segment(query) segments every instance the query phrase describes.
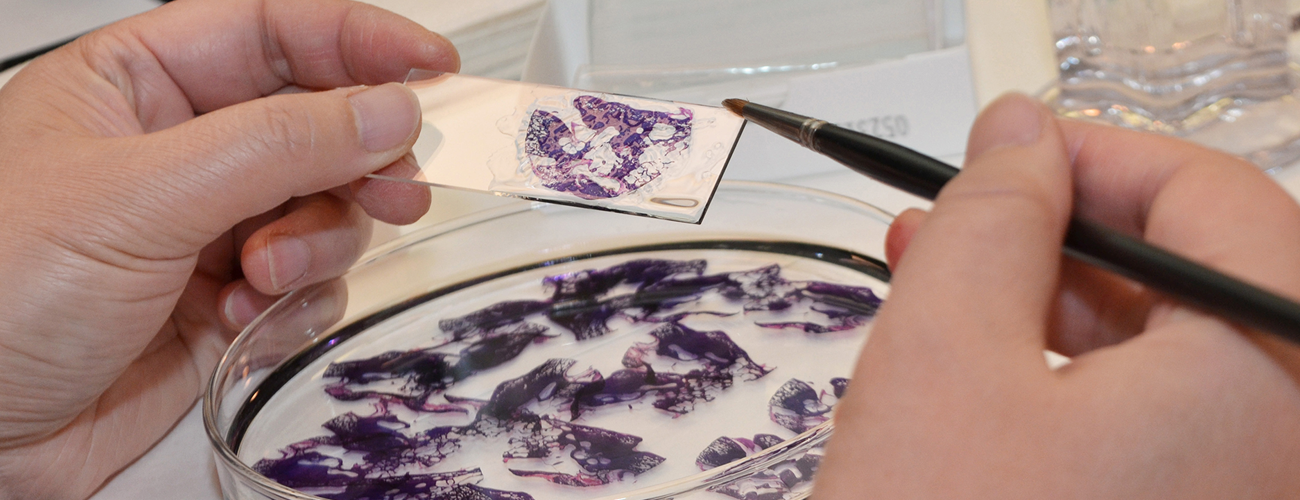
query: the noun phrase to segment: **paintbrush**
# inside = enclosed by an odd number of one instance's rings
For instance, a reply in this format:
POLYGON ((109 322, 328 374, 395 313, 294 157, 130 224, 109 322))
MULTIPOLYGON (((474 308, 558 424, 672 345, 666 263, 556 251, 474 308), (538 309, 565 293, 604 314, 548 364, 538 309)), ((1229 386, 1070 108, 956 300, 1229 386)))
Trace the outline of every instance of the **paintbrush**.
MULTIPOLYGON (((1067 230, 1063 251, 1068 256, 1131 279, 1190 305, 1248 327, 1270 332, 1300 345, 1300 304, 1193 262, 1177 255, 1093 222, 1073 218, 1067 230)), ((864 175, 921 197, 933 200, 941 189, 959 170, 936 159, 897 144, 816 119, 738 99, 723 100, 725 107, 750 121, 835 160, 864 175)))

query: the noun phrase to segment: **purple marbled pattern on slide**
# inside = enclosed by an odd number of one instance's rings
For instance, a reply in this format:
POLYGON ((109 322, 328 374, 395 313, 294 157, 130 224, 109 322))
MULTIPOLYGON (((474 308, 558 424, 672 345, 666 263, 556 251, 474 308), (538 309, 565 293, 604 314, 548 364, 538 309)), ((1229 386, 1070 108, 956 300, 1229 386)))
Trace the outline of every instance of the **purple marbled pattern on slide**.
POLYGON ((685 158, 692 134, 693 113, 689 109, 681 108, 674 112, 646 110, 588 95, 580 95, 571 101, 580 117, 580 123, 567 123, 557 114, 541 109, 534 109, 528 119, 522 155, 545 188, 574 195, 584 199, 602 199, 620 196, 635 191, 657 178, 669 167, 685 158))

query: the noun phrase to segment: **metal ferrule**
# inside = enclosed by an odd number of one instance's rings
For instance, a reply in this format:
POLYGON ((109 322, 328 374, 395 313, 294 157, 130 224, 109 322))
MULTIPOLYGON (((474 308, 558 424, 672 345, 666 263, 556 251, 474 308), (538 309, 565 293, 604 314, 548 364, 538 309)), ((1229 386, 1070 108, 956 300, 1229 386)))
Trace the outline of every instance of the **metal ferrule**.
POLYGON ((815 136, 818 130, 827 123, 826 121, 812 118, 808 118, 802 122, 799 129, 797 138, 799 143, 805 147, 820 152, 820 149, 814 141, 815 136))

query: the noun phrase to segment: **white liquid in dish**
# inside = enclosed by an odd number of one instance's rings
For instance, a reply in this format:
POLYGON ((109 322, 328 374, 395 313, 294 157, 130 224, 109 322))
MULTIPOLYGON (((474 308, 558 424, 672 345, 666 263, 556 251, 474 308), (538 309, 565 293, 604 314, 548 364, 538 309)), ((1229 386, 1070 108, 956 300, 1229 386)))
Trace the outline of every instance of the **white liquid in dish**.
MULTIPOLYGON (((797 433, 775 423, 768 412, 773 393, 793 378, 828 392, 831 378, 848 377, 871 324, 817 334, 794 328, 761 327, 758 323, 804 322, 827 323, 827 317, 803 302, 782 311, 744 311, 743 304, 712 293, 671 309, 674 314, 689 310, 728 313, 690 315, 680 320, 681 325, 697 331, 722 331, 755 362, 769 371, 757 377, 740 372, 730 386, 709 391, 710 400, 696 400, 681 414, 655 408, 653 396, 583 410, 572 423, 640 437, 635 449, 662 457, 662 462, 639 475, 621 474, 605 485, 580 487, 555 484, 539 477, 520 477, 508 469, 574 474, 582 472, 570 456, 571 448, 543 459, 514 459, 503 463, 502 454, 511 448, 510 435, 468 437, 436 464, 406 464, 390 474, 448 472, 477 468, 481 470, 480 487, 526 493, 538 500, 602 497, 699 474, 696 458, 712 441, 723 436, 748 439, 759 433, 791 438, 797 433)), ((777 264, 781 278, 790 283, 821 282, 869 288, 879 297, 887 295, 888 284, 848 267, 797 256, 755 251, 689 249, 613 255, 526 270, 443 295, 413 307, 338 345, 291 378, 255 416, 239 445, 239 457, 247 463, 283 457, 288 446, 331 434, 320 425, 343 414, 374 415, 379 410, 375 400, 339 401, 322 390, 336 380, 323 376, 331 363, 367 359, 389 352, 424 348, 448 343, 450 335, 438 327, 441 320, 460 317, 504 301, 547 300, 552 292, 542 284, 545 277, 613 266, 634 259, 707 260, 703 275, 749 271, 777 264)), ((547 328, 548 339, 528 345, 517 357, 455 383, 430 401, 448 404, 447 395, 486 402, 501 382, 519 377, 552 358, 574 359, 570 377, 592 369, 607 377, 623 368, 630 347, 655 341, 650 333, 664 323, 614 317, 608 323, 611 333, 582 341, 543 315, 528 320, 547 328)), ((475 416, 473 404, 463 413, 421 412, 389 403, 384 410, 404 423, 401 433, 411 435, 437 427, 467 425, 475 416)), ((657 372, 685 373, 703 367, 704 361, 652 355, 649 362, 657 372)), ((537 403, 528 409, 566 422, 571 420, 570 406, 537 403)), ((316 450, 342 459, 345 464, 363 463, 364 458, 337 447, 321 446, 316 450)), ((368 390, 400 392, 403 380, 388 380, 365 385, 368 390)), ((605 297, 633 292, 636 286, 622 283, 605 297)), ((447 352, 456 353, 461 347, 449 345, 447 352)))

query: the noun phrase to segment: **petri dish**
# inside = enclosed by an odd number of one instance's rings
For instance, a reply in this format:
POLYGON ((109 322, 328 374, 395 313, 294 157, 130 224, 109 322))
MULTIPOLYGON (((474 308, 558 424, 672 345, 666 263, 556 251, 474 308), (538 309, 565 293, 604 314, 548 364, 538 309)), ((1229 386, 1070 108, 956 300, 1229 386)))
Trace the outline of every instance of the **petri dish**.
POLYGON ((414 232, 370 252, 344 277, 289 293, 249 326, 235 341, 213 375, 204 403, 205 426, 215 454, 224 497, 228 499, 648 499, 805 498, 833 423, 831 416, 880 303, 888 296, 888 273, 881 259, 890 215, 866 203, 815 190, 765 183, 724 181, 703 224, 691 225, 523 201, 414 232))

